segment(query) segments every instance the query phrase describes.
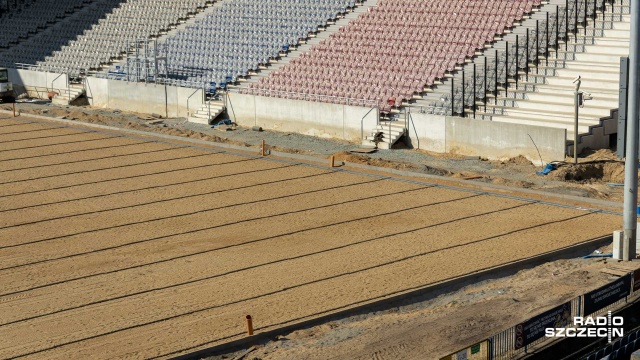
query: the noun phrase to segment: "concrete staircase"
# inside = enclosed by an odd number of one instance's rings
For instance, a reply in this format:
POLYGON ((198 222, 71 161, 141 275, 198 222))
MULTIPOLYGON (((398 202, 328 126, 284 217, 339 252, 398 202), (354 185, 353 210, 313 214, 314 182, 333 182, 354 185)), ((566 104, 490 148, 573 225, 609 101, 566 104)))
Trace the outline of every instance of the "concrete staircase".
POLYGON ((191 113, 188 118, 189 122, 209 125, 212 124, 217 117, 226 110, 226 108, 223 101, 219 100, 208 100, 201 108, 194 113, 191 113))
POLYGON ((629 55, 630 15, 622 15, 615 21, 601 21, 591 22, 587 28, 588 36, 580 35, 572 37, 567 50, 560 50, 554 59, 538 69, 538 73, 522 76, 519 88, 523 92, 513 92, 508 96, 498 96, 496 103, 488 108, 492 121, 511 122, 567 129, 567 153, 573 156, 574 122, 574 78, 581 76, 582 83, 581 90, 592 95, 593 100, 589 100, 579 112, 578 143, 578 153, 586 148, 597 149, 610 147, 610 135, 617 133, 617 118, 615 114, 618 107, 620 57, 629 55))
MULTIPOLYGON (((476 119, 567 129, 567 153, 573 155, 574 123, 574 79, 580 74, 582 82, 581 90, 592 95, 593 99, 586 102, 585 107, 580 109, 578 137, 578 153, 586 148, 596 149, 609 147, 611 135, 617 133, 617 118, 620 57, 627 56, 629 51, 630 26, 629 6, 627 1, 616 0, 616 6, 608 5, 606 14, 599 12, 597 19, 588 19, 586 26, 579 26, 577 34, 570 34, 568 45, 560 40, 557 54, 554 48, 549 49, 549 60, 541 57, 537 67, 532 63, 530 73, 520 72, 517 85, 512 78, 508 87, 500 89, 496 97, 490 96, 486 106, 477 103, 476 119)), ((544 20, 548 12, 551 19, 555 18, 556 6, 564 6, 565 0, 551 0, 522 23, 488 48, 506 49, 505 41, 515 44, 516 33, 522 39, 526 32, 526 27, 535 29, 535 20, 544 20)), ((451 94, 451 84, 445 79, 440 85, 432 89, 420 99, 406 106, 426 108, 451 94)), ((482 69, 485 57, 491 65, 495 58, 491 49, 478 56, 464 66, 465 72, 472 73, 474 62, 482 69)), ((459 74, 451 74, 459 85, 461 78, 459 74)), ((469 108, 464 111, 467 117, 473 116, 469 108)))
POLYGON ((362 145, 368 147, 375 145, 375 141, 378 137, 379 141, 377 145, 378 149, 391 149, 394 144, 405 135, 406 131, 405 124, 401 121, 380 121, 378 125, 362 140, 362 145))
POLYGON ((70 84, 70 87, 67 89, 60 89, 56 91, 59 95, 55 95, 52 99, 53 104, 65 106, 70 104, 81 96, 85 94, 85 90, 82 84, 70 84))
POLYGON ((240 84, 235 86, 233 85, 228 85, 229 89, 238 91, 249 86, 249 84, 257 82, 263 77, 267 77, 271 71, 277 70, 291 62, 291 60, 297 58, 302 54, 310 50, 310 48, 318 44, 323 40, 328 38, 334 33, 339 31, 339 29, 347 25, 353 20, 357 18, 363 13, 368 12, 369 8, 376 6, 379 0, 367 0, 355 4, 357 6, 350 12, 346 14, 341 18, 323 28, 319 28, 317 33, 312 35, 305 40, 300 42, 296 47, 291 47, 287 53, 281 53, 279 59, 273 61, 267 66, 261 68, 249 73, 247 77, 239 80, 240 84))

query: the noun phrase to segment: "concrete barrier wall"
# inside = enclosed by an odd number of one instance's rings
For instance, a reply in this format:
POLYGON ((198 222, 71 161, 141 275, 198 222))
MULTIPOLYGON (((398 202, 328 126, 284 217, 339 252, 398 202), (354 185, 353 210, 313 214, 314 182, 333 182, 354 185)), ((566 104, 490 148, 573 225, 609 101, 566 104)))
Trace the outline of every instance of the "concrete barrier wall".
MULTIPOLYGON (((566 131, 559 129, 479 120, 418 113, 412 113, 409 125, 409 138, 407 146, 440 153, 445 152, 471 156, 475 155, 494 160, 503 160, 522 155, 536 164, 540 164, 540 157, 533 142, 537 145, 544 162, 563 160, 565 155, 566 131)), ((363 107, 276 98, 233 93, 229 97, 227 111, 231 119, 243 126, 258 126, 276 131, 295 132, 313 136, 343 139, 360 143, 362 131, 366 135, 377 125, 377 110, 363 107)))
MULTIPOLYGON (((504 160, 521 155, 539 165, 541 155, 544 163, 565 158, 566 130, 552 128, 496 122, 418 113, 412 113, 409 123, 409 138, 407 146, 440 153, 452 153, 471 156, 477 155, 494 160, 504 160), (539 157, 535 144, 541 152, 539 157)), ((229 114, 238 124, 246 126, 260 126, 266 129, 295 132, 309 135, 342 139, 360 142, 362 127, 366 135, 376 126, 377 117, 376 110, 367 114, 371 109, 361 107, 237 94, 231 94, 229 114)))
POLYGON ((108 108, 109 102, 109 80, 100 78, 90 77, 86 79, 86 95, 90 105, 95 107, 102 108, 108 108))
POLYGON ((90 77, 86 83, 87 97, 91 106, 102 108, 108 108, 141 113, 156 114, 169 117, 187 117, 190 111, 195 113, 203 104, 203 90, 151 84, 129 82, 90 77))
MULTIPOLYGON (((475 155, 500 160, 522 155, 536 163, 541 163, 534 141, 544 162, 565 159, 566 130, 550 128, 417 113, 412 113, 409 125, 409 138, 407 142, 410 147, 441 153, 447 152, 465 155, 475 155)), ((320 137, 335 138, 358 142, 362 140, 361 133, 369 134, 377 124, 377 109, 346 105, 266 97, 233 93, 229 95, 227 112, 231 119, 244 126, 260 126, 266 129, 300 133, 320 137)), ((87 78, 87 96, 91 106, 143 113, 154 113, 170 117, 187 117, 189 112, 196 112, 203 104, 202 90, 93 78, 87 78)), ((17 86, 50 88, 52 81, 55 86, 67 87, 66 76, 50 73, 11 69, 10 77, 17 86)))
POLYGON ((545 163, 553 161, 561 161, 565 160, 566 138, 566 130, 562 129, 534 126, 486 121, 466 118, 446 117, 446 152, 467 155, 477 155, 491 159, 502 160, 522 155, 536 164, 540 164, 540 156, 545 163))
POLYGON ((408 146, 434 152, 441 153, 446 152, 446 127, 447 125, 445 116, 417 113, 411 113, 411 121, 409 121, 409 142, 408 146))
POLYGON ((8 69, 10 81, 14 84, 16 92, 19 94, 27 92, 30 97, 46 99, 49 91, 55 91, 62 92, 63 90, 68 88, 68 77, 63 74, 52 73, 28 70, 14 69, 8 69))
POLYGON ((377 111, 369 108, 345 105, 266 97, 232 93, 229 97, 227 111, 230 117, 241 126, 260 126, 266 129, 270 129, 279 131, 294 132, 320 137, 344 139, 354 141, 361 139, 362 126, 367 134, 375 125, 377 121, 377 111))

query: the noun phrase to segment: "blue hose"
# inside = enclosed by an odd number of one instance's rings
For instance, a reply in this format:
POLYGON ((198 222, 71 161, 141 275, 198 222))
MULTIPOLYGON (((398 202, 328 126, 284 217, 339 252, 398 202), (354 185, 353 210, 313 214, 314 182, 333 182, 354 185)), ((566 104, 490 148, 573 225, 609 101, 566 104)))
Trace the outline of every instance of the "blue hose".
POLYGON ((589 254, 591 255, 583 256, 583 259, 594 258, 612 258, 613 256, 613 254, 589 254))

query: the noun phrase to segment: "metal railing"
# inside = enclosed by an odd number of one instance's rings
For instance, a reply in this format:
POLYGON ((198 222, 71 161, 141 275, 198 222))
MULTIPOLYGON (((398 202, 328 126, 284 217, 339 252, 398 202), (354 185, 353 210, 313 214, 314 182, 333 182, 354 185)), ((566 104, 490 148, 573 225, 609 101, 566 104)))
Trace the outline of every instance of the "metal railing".
POLYGON ((378 107, 378 100, 352 98, 331 96, 327 95, 312 94, 291 92, 268 89, 263 89, 247 88, 242 92, 252 95, 270 97, 276 97, 297 100, 302 100, 315 102, 332 103, 352 106, 369 107, 367 108, 378 107))
MULTIPOLYGON (((572 318, 579 316, 587 317, 604 314, 627 303, 630 298, 636 299, 640 294, 640 269, 625 275, 619 279, 608 284, 587 294, 581 295, 568 302, 570 310, 569 319, 571 320, 559 326, 568 327, 573 327, 572 318), (603 292, 610 291, 610 296, 623 296, 609 304, 602 304, 589 313, 585 311, 586 305, 585 298, 590 295, 594 298, 602 293, 603 292), (631 280, 627 282, 622 278, 629 276, 631 280), (626 290, 624 286, 630 286, 626 290), (610 286, 612 290, 608 290, 610 286)), ((462 349, 442 358, 443 359, 454 359, 457 353, 461 355, 466 354, 468 359, 503 360, 508 360, 517 358, 527 353, 529 349, 547 341, 548 337, 540 336, 532 341, 521 344, 517 344, 517 339, 518 335, 523 336, 523 324, 527 322, 525 321, 520 324, 513 326, 490 337, 486 340, 466 348, 462 349), (487 352, 482 351, 485 342, 487 347, 487 352)), ((542 313, 529 319, 534 319, 542 317, 545 313, 542 313)))
POLYGON ((374 110, 378 110, 377 113, 376 123, 376 127, 379 125, 380 121, 379 113, 379 109, 376 105, 375 107, 372 107, 361 119, 361 139, 365 139, 364 134, 364 121, 367 116, 374 110))
POLYGON ((530 75, 548 75, 547 66, 552 62, 561 67, 564 61, 571 59, 571 52, 593 42, 593 36, 602 36, 603 30, 612 28, 612 22, 620 19, 628 10, 620 5, 628 5, 630 0, 565 0, 564 6, 548 6, 543 19, 529 20, 527 24, 518 27, 522 33, 512 35, 494 50, 485 51, 484 60, 465 65, 450 80, 450 92, 426 107, 426 112, 441 115, 476 117, 476 113, 480 110, 497 114, 501 111, 499 107, 487 110, 489 105, 500 105, 500 96, 504 99, 515 99, 518 95, 516 90, 523 88, 529 90, 539 82, 540 76, 535 76, 535 81, 530 80, 530 75))
POLYGON ((203 92, 203 101, 205 100, 204 89, 196 89, 193 93, 188 96, 186 101, 187 111, 187 115, 188 117, 191 116, 191 112, 189 102, 190 104, 190 99, 197 93, 202 90, 203 92))

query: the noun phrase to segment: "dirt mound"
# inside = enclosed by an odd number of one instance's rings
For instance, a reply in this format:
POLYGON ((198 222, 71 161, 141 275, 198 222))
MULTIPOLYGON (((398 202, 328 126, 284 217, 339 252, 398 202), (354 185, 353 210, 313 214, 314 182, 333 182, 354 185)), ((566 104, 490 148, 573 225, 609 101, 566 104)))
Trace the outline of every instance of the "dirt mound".
POLYGON ((616 152, 610 149, 606 149, 592 150, 586 149, 582 154, 587 160, 592 161, 601 161, 608 160, 619 161, 618 157, 616 152))
POLYGON ((599 182, 622 183, 624 182, 624 163, 618 161, 609 160, 605 161, 597 161, 579 164, 575 165, 571 164, 564 165, 554 172, 550 173, 551 178, 564 181, 587 182, 599 182))
POLYGON ((522 166, 534 167, 533 163, 525 157, 521 155, 518 156, 513 158, 511 158, 505 161, 501 162, 501 165, 522 166))

